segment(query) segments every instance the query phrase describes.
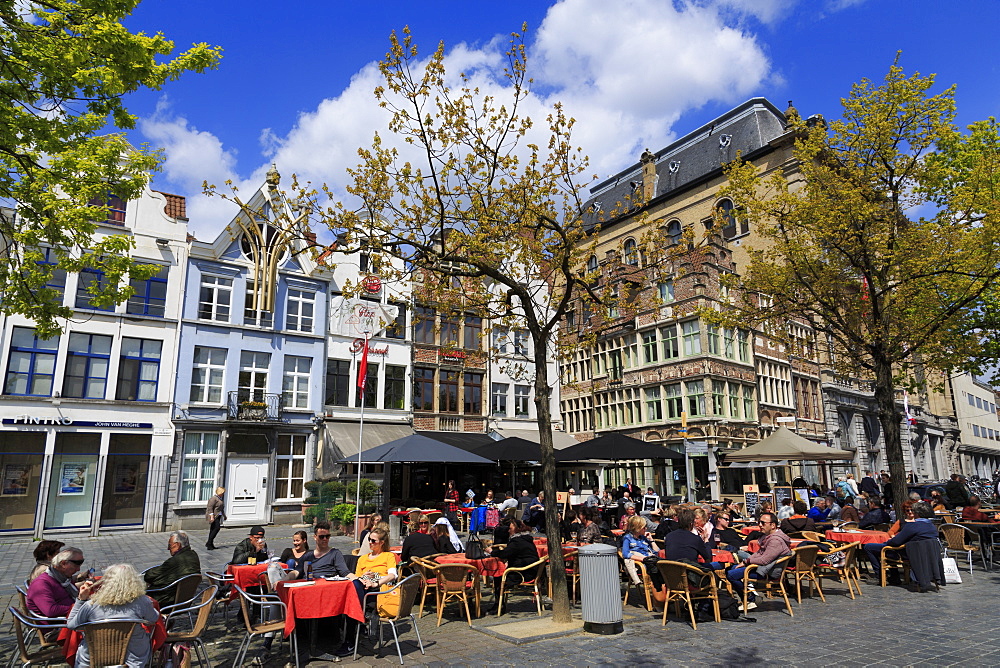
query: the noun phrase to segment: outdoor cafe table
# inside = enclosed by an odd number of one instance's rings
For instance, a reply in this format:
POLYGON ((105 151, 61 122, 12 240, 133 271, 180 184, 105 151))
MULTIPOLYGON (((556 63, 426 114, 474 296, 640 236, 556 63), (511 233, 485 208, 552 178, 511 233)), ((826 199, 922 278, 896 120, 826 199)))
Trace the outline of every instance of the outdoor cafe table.
POLYGON ((760 525, 748 525, 740 529, 740 532, 745 535, 749 535, 752 531, 760 531, 760 525))
POLYGON ((889 541, 891 537, 887 532, 870 530, 851 530, 843 531, 827 530, 825 533, 826 538, 830 540, 844 543, 859 542, 863 544, 876 543, 884 543, 889 541))
POLYGON ((485 577, 501 577, 505 569, 505 563, 498 558, 489 556, 482 559, 469 559, 463 554, 451 554, 435 556, 435 561, 440 564, 464 564, 473 566, 485 577))
POLYGON ((358 621, 364 622, 364 614, 354 586, 350 580, 336 580, 316 579, 318 580, 286 581, 278 583, 275 590, 277 595, 287 607, 284 631, 286 638, 295 628, 297 619, 318 619, 338 616, 344 614, 358 621))
MULTIPOLYGON (((256 587, 260 586, 258 577, 261 573, 266 572, 268 564, 265 562, 252 565, 245 564, 239 565, 230 564, 226 570, 226 574, 233 576, 233 584, 245 590, 252 587, 256 587)), ((230 592, 230 600, 236 600, 238 595, 234 587, 230 592)))

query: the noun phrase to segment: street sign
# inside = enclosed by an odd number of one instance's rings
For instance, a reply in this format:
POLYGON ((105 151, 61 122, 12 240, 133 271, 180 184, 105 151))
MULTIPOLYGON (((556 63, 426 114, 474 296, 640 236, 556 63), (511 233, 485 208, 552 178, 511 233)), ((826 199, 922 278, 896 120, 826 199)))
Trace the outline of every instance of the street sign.
POLYGON ((686 450, 689 455, 708 455, 708 445, 707 441, 685 441, 686 446, 686 450))

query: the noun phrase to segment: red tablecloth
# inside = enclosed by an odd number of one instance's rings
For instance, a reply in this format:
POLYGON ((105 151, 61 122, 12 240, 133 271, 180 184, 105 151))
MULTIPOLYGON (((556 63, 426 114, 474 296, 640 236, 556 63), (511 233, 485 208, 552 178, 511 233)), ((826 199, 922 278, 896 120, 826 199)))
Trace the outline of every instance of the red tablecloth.
POLYGON ((750 525, 742 527, 740 530, 742 534, 747 535, 754 531, 760 531, 760 525, 750 525))
MULTIPOLYGON (((728 563, 735 563, 733 553, 727 550, 718 550, 712 549, 713 561, 725 564, 728 563)), ((660 550, 658 554, 659 558, 664 559, 665 557, 665 550, 660 550)))
POLYGON ((864 530, 855 532, 827 530, 825 533, 827 539, 842 542, 859 542, 863 544, 888 542, 891 537, 887 532, 880 531, 864 530))
MULTIPOLYGON (((549 552, 547 543, 543 542, 541 543, 536 542, 535 544, 540 558, 547 556, 549 552)), ((580 545, 562 545, 563 554, 573 551, 580 550, 580 545)))
MULTIPOLYGON (((226 570, 226 574, 234 577, 233 583, 245 590, 251 587, 258 587, 259 583, 258 576, 267 570, 267 562, 254 565, 229 565, 226 570)), ((234 588, 230 593, 231 600, 236 600, 238 595, 234 588)))
POLYGON ((287 606, 284 633, 286 637, 295 629, 296 619, 326 618, 345 614, 359 621, 364 621, 364 614, 354 586, 350 580, 332 581, 318 579, 309 585, 292 587, 288 587, 289 582, 278 583, 276 593, 287 606))
POLYGON ((482 576, 493 577, 498 577, 502 576, 505 569, 505 563, 500 559, 493 557, 487 557, 475 560, 466 558, 464 554, 452 554, 448 555, 441 555, 435 558, 435 561, 440 564, 466 564, 474 566, 479 571, 482 576))
MULTIPOLYGON (((67 664, 72 668, 75 664, 76 655, 84 636, 83 632, 64 628, 60 632, 57 639, 63 646, 63 651, 67 664)), ((151 640, 153 653, 163 647, 167 635, 164 618, 160 616, 153 626, 151 640)), ((143 626, 148 633, 150 625, 144 622, 143 626)), ((159 605, 155 600, 151 599, 158 611, 159 605)))

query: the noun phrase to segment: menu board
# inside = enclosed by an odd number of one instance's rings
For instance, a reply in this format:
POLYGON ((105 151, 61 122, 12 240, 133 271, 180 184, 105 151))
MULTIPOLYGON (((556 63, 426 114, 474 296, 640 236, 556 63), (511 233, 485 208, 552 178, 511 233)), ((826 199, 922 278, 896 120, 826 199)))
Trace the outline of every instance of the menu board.
POLYGON ((759 506, 759 493, 755 491, 751 492, 744 492, 745 504, 745 516, 752 517, 756 514, 759 506))

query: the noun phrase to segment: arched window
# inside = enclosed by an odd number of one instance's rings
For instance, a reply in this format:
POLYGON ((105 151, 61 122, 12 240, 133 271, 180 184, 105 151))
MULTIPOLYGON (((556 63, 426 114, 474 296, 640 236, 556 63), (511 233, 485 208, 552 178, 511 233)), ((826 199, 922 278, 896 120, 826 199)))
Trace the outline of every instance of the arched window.
POLYGON ((723 199, 715 206, 718 212, 722 222, 722 234, 724 239, 731 239, 737 236, 749 233, 749 225, 746 219, 739 220, 734 203, 728 199, 723 199))
POLYGON ((639 256, 636 243, 633 239, 629 238, 624 242, 623 251, 624 260, 625 264, 632 266, 638 266, 639 262, 639 256))
POLYGON ((598 261, 596 257, 592 255, 588 258, 586 266, 587 272, 588 274, 592 274, 598 271, 598 261))
POLYGON ((673 220, 668 222, 665 229, 668 245, 676 245, 680 242, 682 231, 681 223, 677 220, 673 220))

